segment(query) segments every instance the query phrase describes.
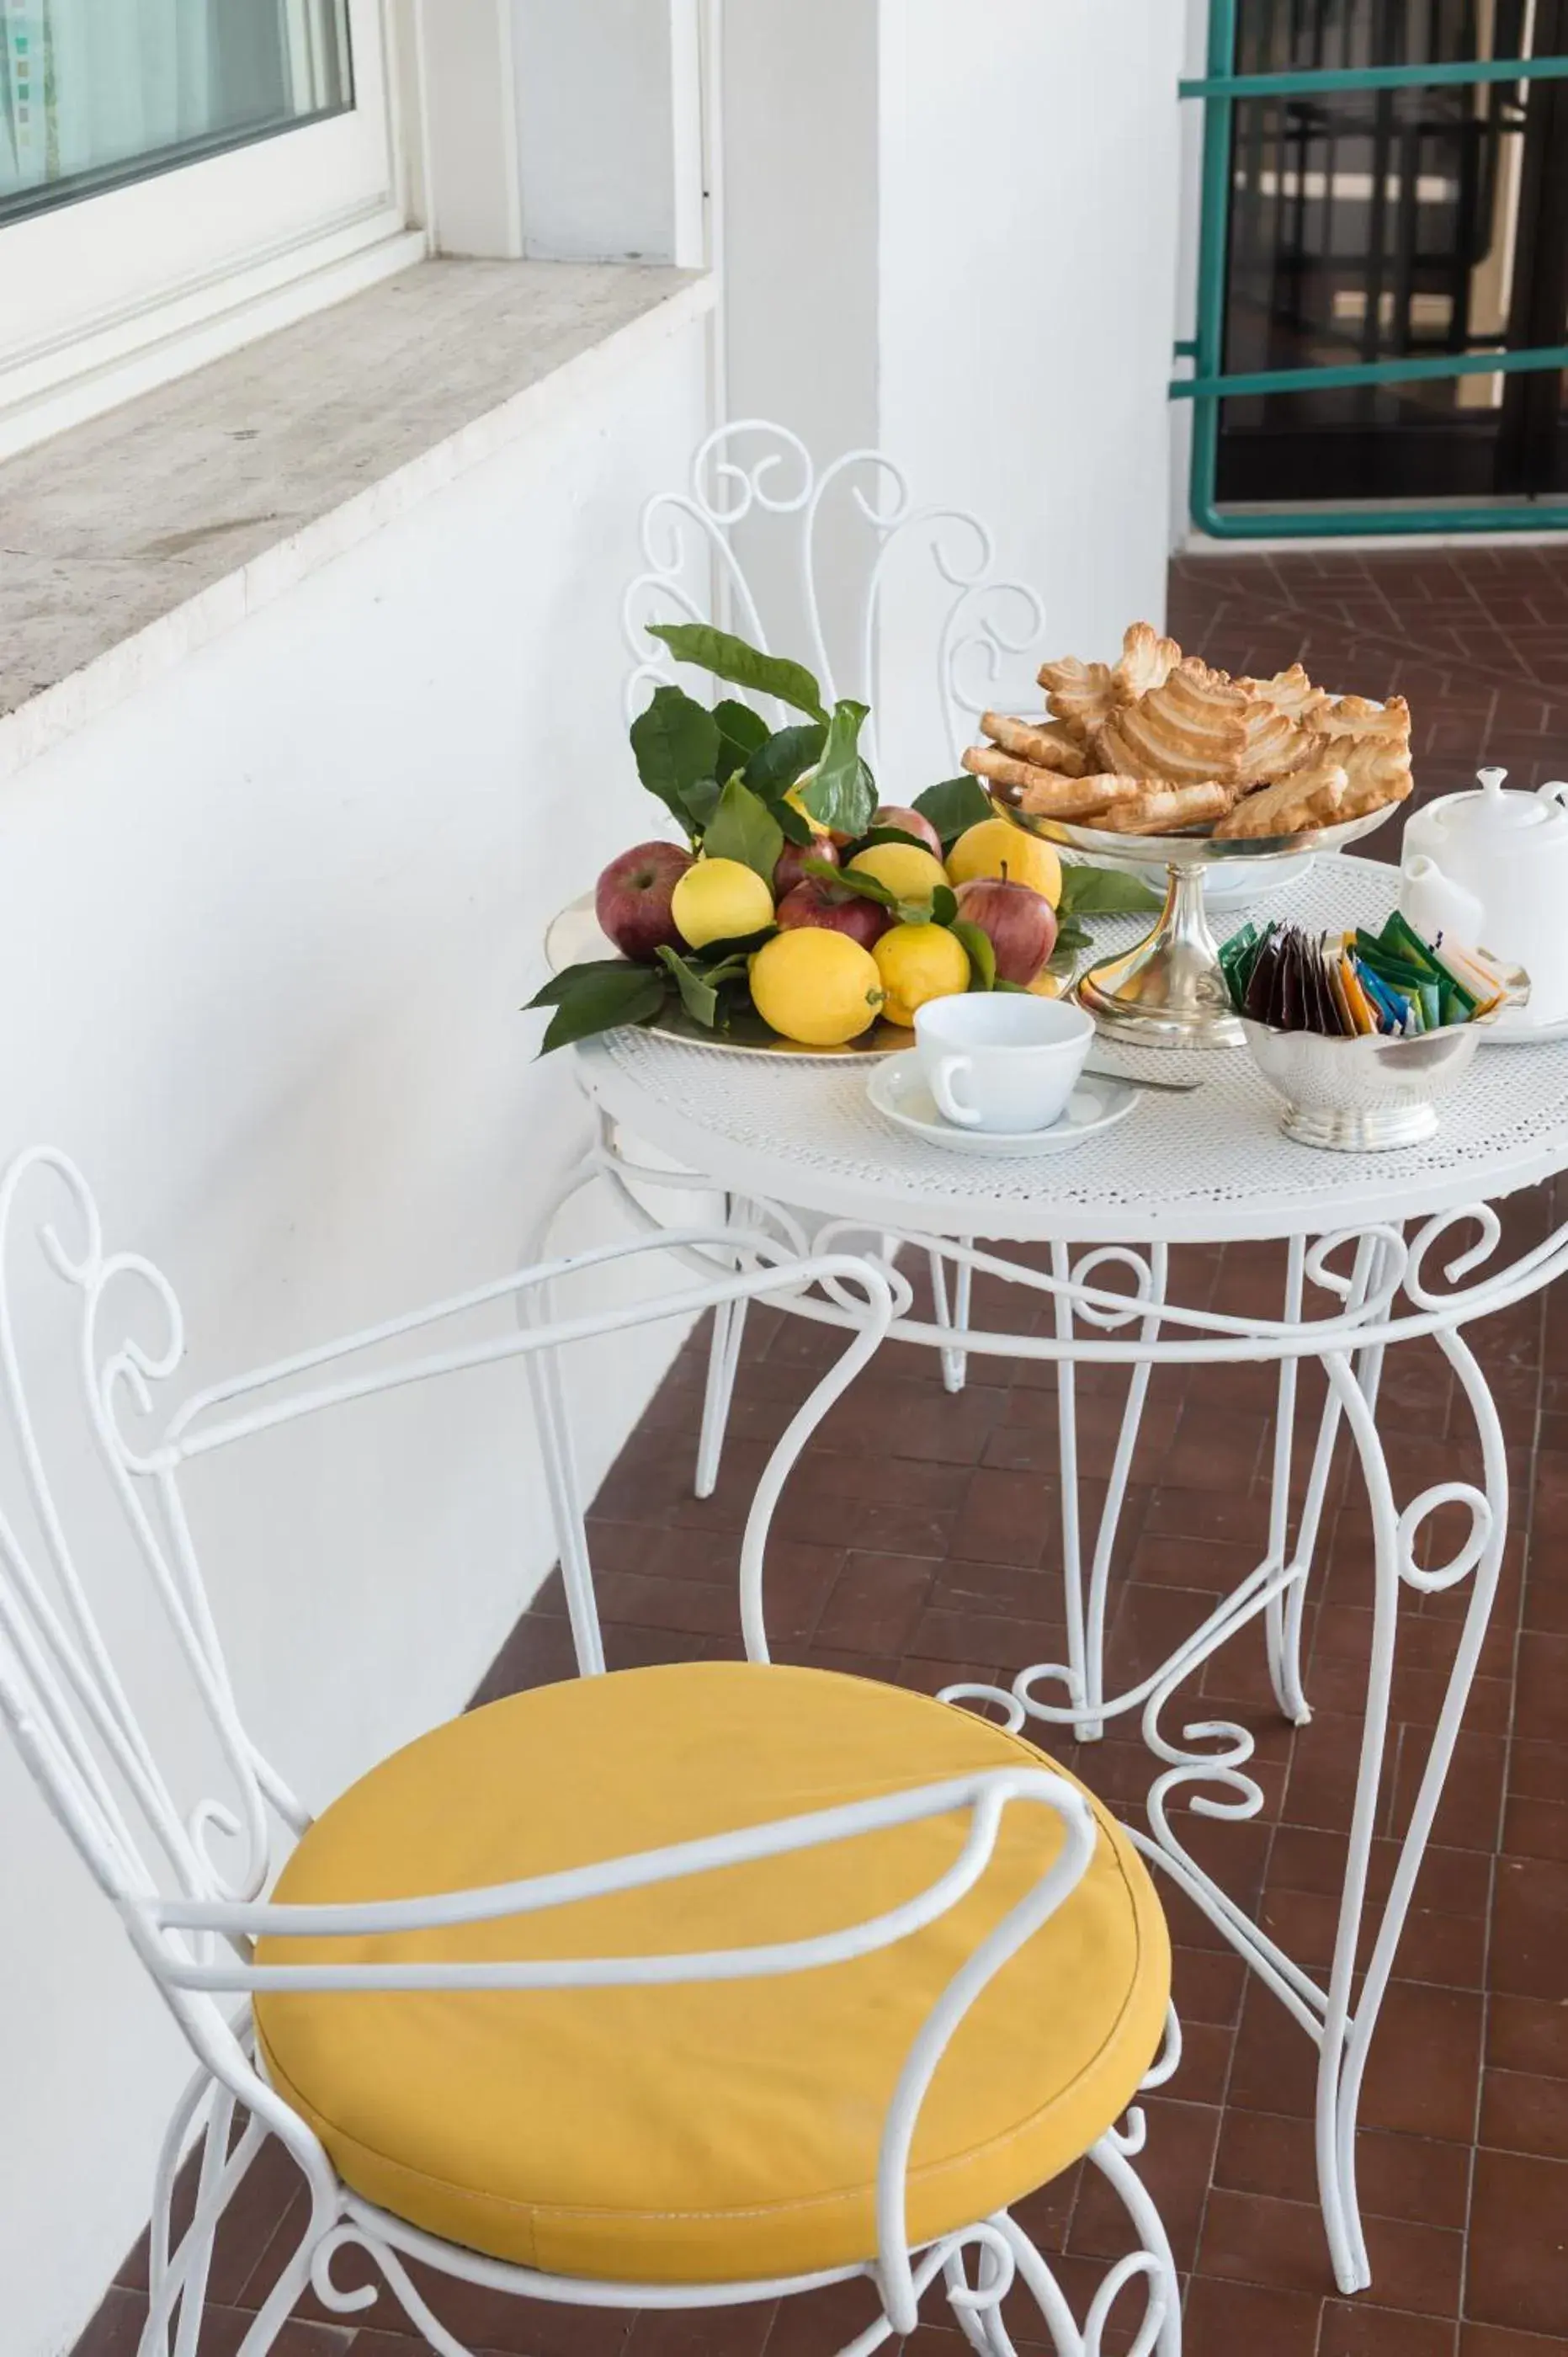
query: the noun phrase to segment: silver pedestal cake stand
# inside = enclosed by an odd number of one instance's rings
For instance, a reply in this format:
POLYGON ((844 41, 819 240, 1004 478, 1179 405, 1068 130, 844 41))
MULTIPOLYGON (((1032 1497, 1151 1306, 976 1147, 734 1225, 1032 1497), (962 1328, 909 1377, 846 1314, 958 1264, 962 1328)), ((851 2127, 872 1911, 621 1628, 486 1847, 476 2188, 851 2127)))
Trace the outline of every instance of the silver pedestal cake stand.
POLYGON ((1230 1000, 1206 910, 1204 877, 1208 867, 1247 860, 1262 871, 1269 865, 1342 849, 1379 827, 1401 805, 1391 803, 1342 823, 1283 836, 1220 838, 1210 834, 1137 835, 1103 830, 1020 809, 1017 789, 993 783, 988 790, 996 807, 1017 826, 1098 865, 1133 871, 1165 865, 1168 881, 1164 904, 1150 934, 1135 947, 1091 967, 1079 979, 1073 994, 1106 1035, 1129 1045, 1193 1049, 1240 1047, 1245 1038, 1230 1000))

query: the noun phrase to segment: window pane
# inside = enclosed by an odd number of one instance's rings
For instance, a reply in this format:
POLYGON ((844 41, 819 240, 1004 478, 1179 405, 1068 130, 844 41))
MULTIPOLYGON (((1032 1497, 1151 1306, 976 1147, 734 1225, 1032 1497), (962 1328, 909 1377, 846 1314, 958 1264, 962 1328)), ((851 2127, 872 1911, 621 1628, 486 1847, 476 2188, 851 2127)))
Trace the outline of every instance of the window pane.
POLYGON ((343 111, 354 103, 346 0, 0 0, 0 223, 343 111))

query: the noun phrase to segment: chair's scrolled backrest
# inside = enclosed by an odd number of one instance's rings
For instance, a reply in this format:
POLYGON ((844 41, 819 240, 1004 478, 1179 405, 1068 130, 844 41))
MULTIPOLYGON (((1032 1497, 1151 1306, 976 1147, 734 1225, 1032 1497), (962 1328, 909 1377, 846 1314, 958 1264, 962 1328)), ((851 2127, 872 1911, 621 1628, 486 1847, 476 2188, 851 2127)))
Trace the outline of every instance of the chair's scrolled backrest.
POLYGON ((0 1710, 27 1766, 106 1892, 118 1902, 175 1889, 195 1898, 252 1898, 271 1870, 271 1805, 289 1816, 293 1806, 242 1731, 175 1481, 176 1454, 139 1437, 150 1426, 156 1388, 175 1373, 186 1347, 179 1306, 162 1272, 136 1254, 106 1252, 97 1206, 81 1172, 64 1154, 40 1147, 19 1157, 0 1179, 0 1710), (213 1770, 223 1794, 179 1802, 168 1751, 202 1778, 213 1770))
MULTIPOLYGON (((971 510, 918 502, 901 466, 875 448, 851 449, 819 468, 801 437, 781 424, 757 418, 734 421, 709 434, 694 452, 688 486, 651 496, 640 515, 641 565, 623 597, 623 635, 631 661, 624 693, 628 721, 658 685, 679 681, 701 694, 691 669, 677 669, 650 622, 712 621, 768 651, 803 662, 816 675, 826 705, 851 696, 872 706, 861 744, 893 801, 951 771, 987 705, 1029 708, 1046 617, 1035 590, 996 573, 991 531, 971 510)), ((774 727, 799 718, 760 695, 753 699, 774 727)))

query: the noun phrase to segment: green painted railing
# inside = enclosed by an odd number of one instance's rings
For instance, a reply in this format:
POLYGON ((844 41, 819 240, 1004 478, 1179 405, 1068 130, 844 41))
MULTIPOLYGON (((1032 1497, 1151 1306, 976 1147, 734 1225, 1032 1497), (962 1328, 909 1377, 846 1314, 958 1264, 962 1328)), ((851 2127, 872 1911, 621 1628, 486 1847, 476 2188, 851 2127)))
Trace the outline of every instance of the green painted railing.
POLYGON ((1329 537, 1372 533, 1568 529, 1568 504, 1449 506, 1222 511, 1216 501, 1220 401, 1227 397, 1568 368, 1568 346, 1418 357, 1369 363, 1224 374, 1223 362, 1233 107, 1240 100, 1428 86, 1568 79, 1568 56, 1244 75, 1233 71, 1238 0, 1210 0, 1206 74, 1180 83, 1180 95, 1204 104, 1196 333, 1176 345, 1176 357, 1193 361, 1193 374, 1172 382, 1171 397, 1194 403, 1190 488, 1191 520, 1204 532, 1218 538, 1329 537))
POLYGON ((1409 88, 1568 78, 1568 58, 1540 58, 1407 64, 1363 68, 1321 69, 1238 75, 1228 70, 1179 83, 1183 98, 1223 97, 1236 99, 1349 92, 1409 88))

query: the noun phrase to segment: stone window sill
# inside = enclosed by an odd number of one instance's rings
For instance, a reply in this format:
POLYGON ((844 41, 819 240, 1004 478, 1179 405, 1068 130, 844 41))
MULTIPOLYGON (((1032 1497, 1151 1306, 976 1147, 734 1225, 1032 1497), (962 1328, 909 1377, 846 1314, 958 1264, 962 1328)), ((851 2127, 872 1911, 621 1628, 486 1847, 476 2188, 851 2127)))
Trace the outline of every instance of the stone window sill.
POLYGON ((428 261, 0 465, 0 777, 7 775, 416 503, 577 400, 586 377, 620 368, 713 306, 711 278, 662 266, 428 261))

